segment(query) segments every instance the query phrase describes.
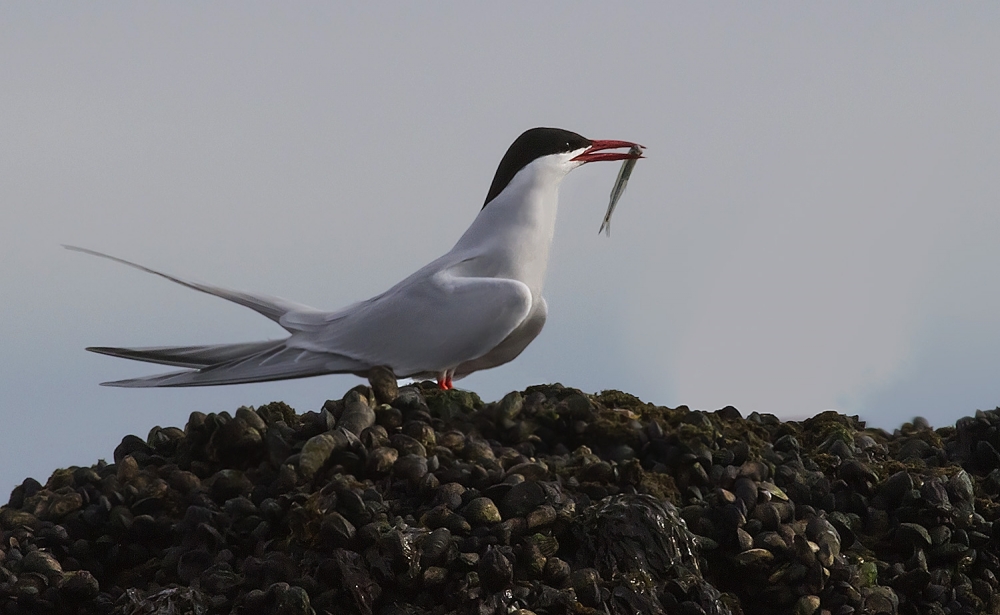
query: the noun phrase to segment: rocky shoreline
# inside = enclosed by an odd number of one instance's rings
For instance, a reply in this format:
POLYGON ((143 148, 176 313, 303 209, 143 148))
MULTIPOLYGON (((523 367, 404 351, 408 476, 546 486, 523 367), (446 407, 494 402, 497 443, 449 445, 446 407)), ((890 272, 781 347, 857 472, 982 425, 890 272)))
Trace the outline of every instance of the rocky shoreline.
POLYGON ((297 413, 282 402, 208 415, 194 411, 184 429, 155 427, 145 439, 129 434, 114 451, 114 462, 56 470, 44 485, 29 477, 0 509, 0 613, 215 613, 498 614, 627 613, 848 615, 854 613, 1000 613, 1000 411, 988 411, 936 430, 917 419, 890 434, 833 411, 799 422, 726 408, 713 412, 657 407, 615 390, 591 396, 560 385, 534 386, 488 405, 466 390, 439 391, 428 383, 400 388, 383 374, 314 412, 297 413))

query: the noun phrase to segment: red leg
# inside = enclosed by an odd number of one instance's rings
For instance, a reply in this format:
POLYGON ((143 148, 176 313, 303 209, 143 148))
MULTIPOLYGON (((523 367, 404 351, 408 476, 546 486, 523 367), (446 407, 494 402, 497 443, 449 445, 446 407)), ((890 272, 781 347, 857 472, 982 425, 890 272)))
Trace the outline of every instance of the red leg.
POLYGON ((451 375, 446 372, 437 377, 437 381, 439 389, 444 390, 450 390, 454 388, 453 381, 451 375))

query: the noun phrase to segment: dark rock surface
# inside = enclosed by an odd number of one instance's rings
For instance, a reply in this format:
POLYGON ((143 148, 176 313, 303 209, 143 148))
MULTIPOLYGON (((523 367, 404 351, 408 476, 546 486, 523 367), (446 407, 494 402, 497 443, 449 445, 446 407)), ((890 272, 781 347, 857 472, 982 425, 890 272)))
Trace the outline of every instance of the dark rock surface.
POLYGON ((114 451, 114 462, 56 470, 44 485, 30 478, 14 489, 0 516, 0 613, 227 613, 486 614, 638 613, 725 614, 1000 613, 1000 452, 1000 411, 982 412, 935 431, 920 419, 890 434, 831 411, 797 423, 755 413, 745 418, 732 406, 712 413, 656 407, 614 390, 592 396, 558 385, 530 387, 489 405, 465 390, 442 392, 427 384, 396 389, 390 375, 378 374, 371 387, 359 386, 317 411, 298 414, 281 402, 215 414, 192 413, 185 429, 155 427, 144 440, 129 434, 114 451))

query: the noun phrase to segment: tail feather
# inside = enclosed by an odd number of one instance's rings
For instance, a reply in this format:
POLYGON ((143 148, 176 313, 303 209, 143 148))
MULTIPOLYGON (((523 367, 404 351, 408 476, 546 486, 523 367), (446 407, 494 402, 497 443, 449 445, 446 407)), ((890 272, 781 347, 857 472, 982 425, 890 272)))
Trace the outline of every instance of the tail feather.
POLYGON ((148 387, 185 387, 249 383, 300 378, 337 373, 365 373, 371 366, 346 356, 291 348, 279 343, 270 348, 225 362, 193 370, 185 370, 159 375, 101 383, 106 386, 135 388, 148 387))
MULTIPOLYGON (((291 337, 284 340, 216 345, 130 348, 92 347, 86 350, 112 356, 160 364, 191 368, 177 372, 102 383, 107 386, 126 387, 179 387, 235 384, 299 378, 336 373, 352 373, 363 375, 371 366, 368 362, 342 354, 301 349, 290 345, 291 337)), ((66 245, 67 249, 108 259, 161 277, 189 288, 228 300, 251 309, 274 321, 293 334, 298 331, 282 324, 282 318, 290 314, 296 316, 290 322, 307 319, 320 312, 313 308, 272 296, 246 293, 181 279, 116 257, 87 249, 66 245)))
POLYGON ((224 363, 263 352, 269 349, 282 346, 283 341, 264 341, 259 342, 193 346, 124 348, 108 347, 89 347, 85 349, 99 354, 153 363, 180 367, 201 368, 224 363))
MULTIPOLYGON (((251 309, 279 324, 282 317, 290 312, 298 312, 307 313, 316 312, 315 308, 269 295, 236 291, 202 283, 186 280, 116 257, 89 249, 68 245, 63 245, 66 249, 108 259, 166 279, 191 289, 222 298, 251 309)), ((293 331, 282 325, 286 330, 293 331)))

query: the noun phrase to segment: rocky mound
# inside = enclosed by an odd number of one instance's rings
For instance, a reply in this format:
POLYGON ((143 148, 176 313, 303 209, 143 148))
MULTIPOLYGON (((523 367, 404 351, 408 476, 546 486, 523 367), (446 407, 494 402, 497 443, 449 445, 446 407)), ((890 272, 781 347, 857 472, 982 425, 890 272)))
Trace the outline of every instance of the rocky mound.
POLYGON ((56 470, 44 485, 27 478, 0 510, 0 613, 244 613, 469 614, 658 613, 705 614, 1000 613, 1000 524, 996 523, 1000 490, 1000 413, 990 410, 936 431, 917 420, 892 435, 831 411, 798 423, 755 413, 745 418, 731 406, 713 413, 656 407, 614 390, 592 396, 558 385, 532 387, 484 405, 474 393, 420 385, 396 389, 394 380, 383 376, 312 413, 297 414, 282 402, 214 414, 192 413, 185 428, 153 428, 146 439, 126 435, 114 453, 114 463, 56 470))

